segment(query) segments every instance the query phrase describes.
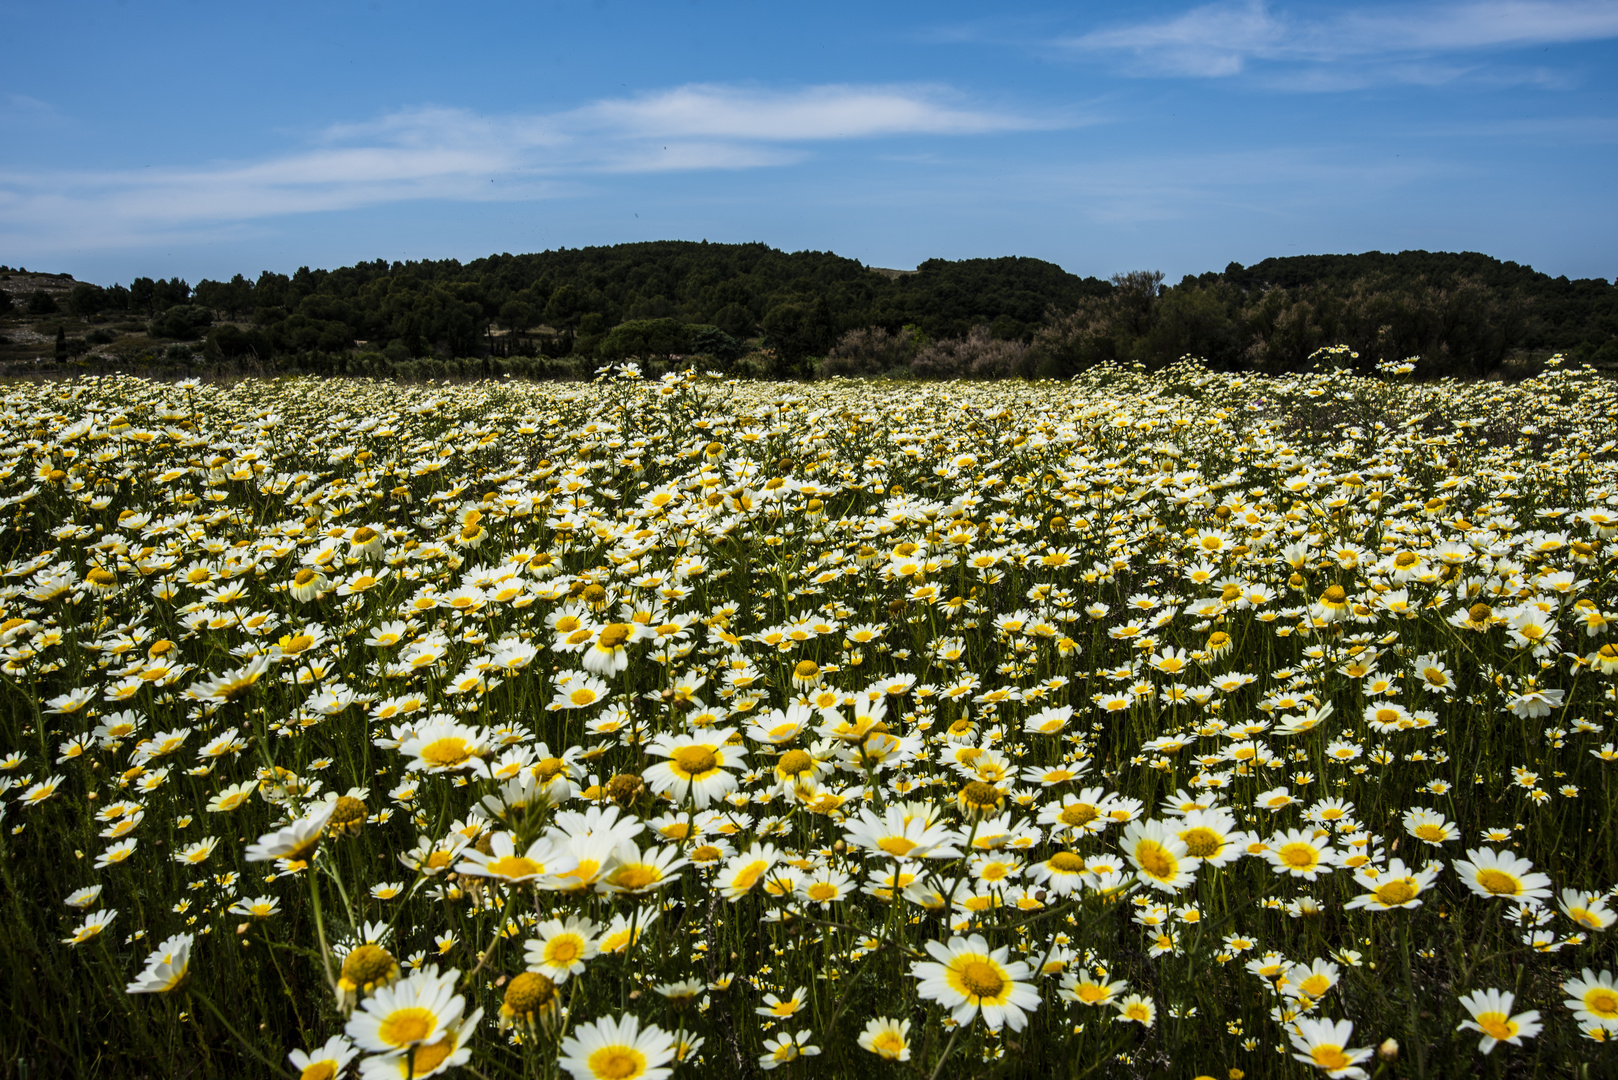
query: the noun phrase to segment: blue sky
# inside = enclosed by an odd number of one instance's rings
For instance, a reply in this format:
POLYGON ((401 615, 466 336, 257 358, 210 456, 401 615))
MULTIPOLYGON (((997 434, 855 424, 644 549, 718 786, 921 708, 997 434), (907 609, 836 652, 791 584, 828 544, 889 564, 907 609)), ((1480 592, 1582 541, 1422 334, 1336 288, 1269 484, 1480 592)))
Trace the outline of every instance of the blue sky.
POLYGON ((835 251, 878 266, 909 267, 928 257, 1036 256, 1086 275, 1153 267, 1178 276, 1275 255, 1384 249, 1477 250, 1573 277, 1618 275, 1618 0, 1477 0, 1360 4, 1239 0, 1206 4, 718 3, 702 0, 458 4, 375 2, 0 3, 8 44, 0 79, 0 262, 108 283, 141 274, 198 278, 377 259, 461 257, 651 239, 704 239, 835 251))

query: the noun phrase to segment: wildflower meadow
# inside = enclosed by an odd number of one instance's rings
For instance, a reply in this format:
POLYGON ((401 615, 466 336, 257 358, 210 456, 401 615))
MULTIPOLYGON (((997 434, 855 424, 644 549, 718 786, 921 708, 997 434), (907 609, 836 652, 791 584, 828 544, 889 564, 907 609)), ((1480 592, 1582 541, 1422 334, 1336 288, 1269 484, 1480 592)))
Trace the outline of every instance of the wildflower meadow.
POLYGON ((1618 1070, 1615 971, 1618 383, 1555 362, 1519 384, 1423 380, 1406 363, 1375 374, 1229 375, 1187 361, 1155 373, 1106 365, 1066 382, 768 384, 620 367, 587 384, 263 380, 165 384, 125 376, 0 386, 0 977, 11 1018, 0 1030, 6 1074, 21 1077, 579 1078, 746 1077, 1592 1077, 1618 1070))

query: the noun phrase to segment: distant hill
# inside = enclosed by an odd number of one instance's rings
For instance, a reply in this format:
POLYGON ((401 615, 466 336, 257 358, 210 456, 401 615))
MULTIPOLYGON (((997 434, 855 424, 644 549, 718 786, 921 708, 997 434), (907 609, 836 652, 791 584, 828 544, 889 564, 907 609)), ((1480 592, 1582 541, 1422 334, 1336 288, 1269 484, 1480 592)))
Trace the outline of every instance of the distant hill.
POLYGON ((759 348, 769 374, 807 376, 818 370, 943 375, 962 372, 1066 375, 1095 363, 1118 360, 1160 365, 1190 353, 1227 368, 1293 371, 1323 345, 1349 344, 1367 367, 1380 358, 1422 357, 1432 370, 1484 375, 1512 361, 1560 351, 1602 364, 1618 364, 1618 287, 1602 279, 1567 280, 1477 253, 1402 252, 1278 257, 1163 283, 1159 273, 1080 278, 1049 262, 1024 257, 925 261, 913 271, 871 267, 827 251, 786 252, 763 245, 663 241, 488 256, 474 261, 363 262, 348 267, 197 282, 145 278, 106 287, 0 267, 0 308, 10 308, 0 362, 18 361, 51 338, 53 360, 101 357, 122 362, 235 365, 257 370, 430 371, 433 364, 547 374, 585 373, 602 359, 702 354, 723 367, 759 348))

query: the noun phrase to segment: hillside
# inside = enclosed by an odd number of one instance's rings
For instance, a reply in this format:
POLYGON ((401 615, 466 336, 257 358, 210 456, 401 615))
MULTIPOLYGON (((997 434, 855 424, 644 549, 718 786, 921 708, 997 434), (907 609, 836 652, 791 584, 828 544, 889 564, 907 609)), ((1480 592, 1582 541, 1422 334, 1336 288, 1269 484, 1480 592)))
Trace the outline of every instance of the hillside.
POLYGON ((1604 365, 1618 364, 1618 287, 1602 279, 1569 280, 1480 254, 1415 251, 1275 258, 1187 277, 1171 286, 1152 273, 1080 278, 1052 263, 1030 258, 927 260, 911 272, 872 267, 825 251, 784 252, 764 245, 662 241, 487 257, 473 261, 365 262, 342 268, 188 282, 145 278, 106 287, 0 267, 0 370, 16 373, 117 365, 252 371, 299 370, 380 374, 586 374, 603 359, 701 354, 721 368, 744 359, 743 370, 766 374, 1068 375, 1101 361, 1133 361, 1155 367, 1191 353, 1226 369, 1294 370, 1325 345, 1349 344, 1365 368, 1382 358, 1421 357, 1433 370, 1484 376, 1510 363, 1559 351, 1604 365))

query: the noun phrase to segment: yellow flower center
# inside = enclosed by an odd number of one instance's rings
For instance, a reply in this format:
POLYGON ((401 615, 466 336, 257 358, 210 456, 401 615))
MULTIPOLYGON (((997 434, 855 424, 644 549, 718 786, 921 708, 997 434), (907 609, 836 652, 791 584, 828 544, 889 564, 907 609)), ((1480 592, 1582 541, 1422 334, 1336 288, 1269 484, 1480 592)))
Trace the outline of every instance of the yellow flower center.
POLYGON ((1277 851, 1282 862, 1290 867, 1298 869, 1307 869, 1313 867, 1318 860, 1318 853, 1313 846, 1302 843, 1293 843, 1284 845, 1277 851))
POLYGON ((1618 994, 1611 989, 1603 987, 1597 987, 1587 992, 1584 998, 1586 1010, 1604 1019, 1618 1018, 1618 994))
POLYGON ((1177 860, 1173 854, 1156 841, 1145 839, 1138 844, 1135 853, 1135 857, 1141 868, 1149 875, 1160 880, 1171 880, 1177 872, 1177 860))
POLYGON ((809 887, 806 894, 810 900, 818 902, 827 902, 837 898, 837 889, 834 885, 824 882, 817 882, 809 887))
POLYGON ((751 864, 739 871, 734 878, 732 884, 734 889, 742 891, 750 889, 756 884, 767 868, 765 862, 759 861, 751 864))
POLYGON ((1060 820, 1069 827, 1081 828, 1100 816, 1099 808, 1087 803, 1074 803, 1065 807, 1060 814, 1060 820))
POLYGON ((871 1044, 873 1050, 880 1056, 887 1059, 896 1059, 905 1049, 904 1039, 897 1032, 885 1031, 873 1037, 871 1044))
POLYGON ((809 771, 813 766, 814 762, 812 757, 807 752, 800 750, 792 750, 782 755, 776 766, 778 773, 789 776, 797 776, 809 771))
POLYGON ((613 875, 612 881, 615 886, 622 889, 631 890, 644 888, 658 880, 659 876, 655 868, 642 864, 634 864, 623 867, 613 875))
POLYGON ((455 1036, 450 1034, 430 1045, 418 1047, 411 1061, 411 1070, 415 1076, 431 1075, 455 1050, 455 1036))
POLYGON ((997 805, 1000 800, 1000 793, 992 785, 979 781, 971 781, 963 787, 960 794, 962 801, 968 806, 979 809, 988 809, 997 805))
POLYGON ((672 757, 677 770, 694 779, 718 768, 718 758, 710 748, 703 746, 689 746, 677 750, 672 757))
POLYGON ((1498 1012, 1484 1012, 1476 1016, 1476 1023, 1486 1034, 1494 1039, 1503 1041, 1514 1037, 1519 1029, 1519 1025, 1509 1019, 1505 1014, 1498 1012))
POLYGON ((1441 842, 1447 838, 1447 832, 1443 827, 1429 823, 1417 826, 1412 833, 1419 839, 1430 842, 1441 842))
POLYGON ((614 623, 607 626, 602 630, 597 642, 597 647, 605 651, 610 651, 621 647, 626 642, 633 632, 633 628, 630 624, 620 623, 614 623))
POLYGON ((336 1076, 336 1065, 330 1060, 313 1062, 299 1073, 299 1080, 333 1080, 336 1076))
POLYGON ((1048 861, 1047 865, 1053 870, 1060 873, 1071 874, 1082 872, 1086 865, 1085 860, 1080 856, 1070 851, 1060 851, 1053 855, 1048 861))
POLYGON ((310 648, 314 642, 313 636, 305 634, 283 636, 277 643, 284 654, 290 655, 300 653, 310 648))
POLYGON ((646 1056, 632 1046, 604 1046, 589 1057, 590 1072, 601 1080, 632 1080, 646 1071, 646 1056))
POLYGON ((582 951, 579 939, 571 935, 554 938, 546 946, 546 957, 551 962, 565 965, 570 964, 577 959, 582 951))
POLYGON ((1006 981, 997 966, 985 960, 973 959, 962 964, 959 970, 959 976, 962 986, 969 995, 980 998, 995 998, 1003 991, 1006 981))
POLYGON ((449 768, 463 764, 473 756, 466 740, 458 736, 448 736, 435 740, 422 748, 419 756, 431 765, 443 768, 449 768))
POLYGON ((512 855, 490 861, 487 865, 488 872, 493 875, 515 880, 531 876, 536 876, 544 872, 543 866, 533 860, 520 856, 512 855))
POLYGON ((1477 883, 1486 891, 1494 895, 1516 895, 1520 890, 1521 886, 1519 881, 1513 876, 1502 871, 1490 868, 1482 870, 1477 874, 1477 883))
POLYGON ((382 1020, 378 1028, 378 1039, 391 1046, 404 1047, 422 1042, 433 1030, 437 1021, 436 1015, 426 1008, 411 1006, 394 1011, 382 1020))
POLYGON ((1340 1070, 1348 1068, 1351 1063, 1350 1058, 1345 1054, 1340 1046, 1328 1045, 1315 1046, 1311 1052, 1311 1056, 1316 1067, 1328 1072, 1340 1070))
POLYGON ((1394 907, 1402 905, 1413 899, 1418 894, 1412 879, 1404 878, 1388 882, 1378 887, 1374 894, 1380 904, 1389 907, 1394 907))
POLYGON ((532 972, 525 972, 515 977, 508 986, 504 1000, 505 1008, 513 1015, 527 1015, 546 1008, 554 1002, 557 996, 555 984, 543 974, 532 972))
POLYGON ((1218 833, 1208 827, 1194 827, 1180 834, 1181 841, 1186 845, 1188 855, 1198 858, 1206 858, 1218 852, 1222 845, 1222 840, 1218 833))

